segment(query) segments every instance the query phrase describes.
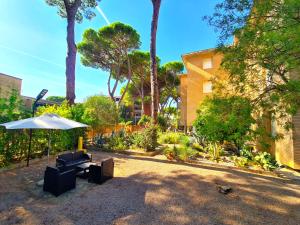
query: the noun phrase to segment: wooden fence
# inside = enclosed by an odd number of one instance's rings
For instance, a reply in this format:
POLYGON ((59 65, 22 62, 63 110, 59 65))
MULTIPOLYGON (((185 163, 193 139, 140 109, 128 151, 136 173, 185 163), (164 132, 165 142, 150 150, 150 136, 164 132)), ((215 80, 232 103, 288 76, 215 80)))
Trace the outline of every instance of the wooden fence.
POLYGON ((144 126, 134 125, 123 125, 117 124, 119 125, 112 126, 108 126, 96 128, 90 128, 86 133, 87 139, 92 139, 101 135, 106 136, 108 136, 112 134, 113 133, 117 133, 121 131, 124 131, 128 133, 132 133, 144 129, 144 126))

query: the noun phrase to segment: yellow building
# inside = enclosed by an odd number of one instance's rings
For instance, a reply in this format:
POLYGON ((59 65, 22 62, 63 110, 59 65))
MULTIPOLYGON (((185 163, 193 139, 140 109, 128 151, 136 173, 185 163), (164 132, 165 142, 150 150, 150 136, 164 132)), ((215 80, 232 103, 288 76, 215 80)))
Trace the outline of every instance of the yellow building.
POLYGON ((190 127, 196 118, 196 110, 198 109, 199 105, 204 98, 212 93, 212 89, 213 83, 215 79, 223 79, 227 75, 222 71, 220 69, 220 65, 223 57, 221 53, 216 53, 215 49, 206 49, 208 50, 199 51, 182 55, 182 57, 187 73, 180 75, 180 91, 181 101, 180 105, 181 113, 181 118, 180 122, 182 126, 190 127))
MULTIPOLYGON (((222 61, 223 55, 214 49, 207 49, 182 55, 183 62, 186 68, 186 74, 180 74, 180 95, 181 99, 180 106, 181 113, 180 124, 185 127, 190 127, 192 126, 197 114, 196 112, 200 104, 206 96, 211 95, 213 91, 213 86, 216 79, 226 79, 226 73, 219 68, 222 61)), ((270 141, 271 146, 270 153, 273 154, 280 163, 287 165, 292 168, 300 169, 300 112, 292 118, 294 127, 292 130, 288 131, 283 130, 280 126, 277 126, 276 121, 266 120, 264 125, 271 134, 280 133, 285 137, 276 142, 270 141)))

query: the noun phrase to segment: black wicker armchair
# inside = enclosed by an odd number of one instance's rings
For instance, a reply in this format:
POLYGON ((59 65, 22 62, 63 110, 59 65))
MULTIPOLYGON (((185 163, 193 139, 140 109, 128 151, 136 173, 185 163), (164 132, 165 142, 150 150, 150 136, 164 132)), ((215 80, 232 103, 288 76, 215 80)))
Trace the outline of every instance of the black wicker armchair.
POLYGON ((96 183, 97 184, 101 184, 107 180, 113 178, 114 172, 114 162, 112 158, 110 158, 105 160, 104 159, 101 163, 101 167, 100 165, 90 165, 89 170, 89 175, 88 182, 96 183))
POLYGON ((56 197, 63 193, 76 187, 76 170, 74 169, 62 172, 59 171, 59 169, 47 166, 44 177, 44 181, 43 190, 47 192, 49 192, 56 196, 56 197))

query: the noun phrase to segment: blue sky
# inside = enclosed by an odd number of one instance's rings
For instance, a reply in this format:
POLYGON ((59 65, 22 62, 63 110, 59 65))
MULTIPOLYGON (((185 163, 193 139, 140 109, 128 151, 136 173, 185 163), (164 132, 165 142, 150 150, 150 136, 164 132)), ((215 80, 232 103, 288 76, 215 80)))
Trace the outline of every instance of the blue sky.
MULTIPOLYGON (((23 79, 22 95, 35 97, 41 89, 45 88, 49 90, 47 96, 55 95, 65 96, 65 70, 66 42, 66 20, 59 17, 56 12, 56 8, 48 6, 44 0, 0 0, 0 73, 16 76, 23 79)), ((157 37, 157 54, 161 59, 163 63, 170 61, 181 60, 181 54, 213 47, 217 44, 217 36, 212 27, 208 26, 206 22, 201 20, 203 16, 212 14, 214 6, 219 1, 215 0, 162 0, 157 37)), ((110 22, 118 21, 129 24, 137 30, 141 37, 142 45, 141 50, 149 50, 150 40, 150 28, 152 12, 151 0, 101 0, 100 5, 110 22)), ((107 73, 100 70, 84 67, 80 62, 80 56, 78 54, 76 68, 76 102, 83 101, 86 97, 96 94, 107 94, 107 73)), ((90 21, 86 20, 80 24, 76 24, 76 42, 80 42, 82 34, 86 28, 92 28, 97 29, 107 24, 100 13, 96 11, 97 16, 90 21)))

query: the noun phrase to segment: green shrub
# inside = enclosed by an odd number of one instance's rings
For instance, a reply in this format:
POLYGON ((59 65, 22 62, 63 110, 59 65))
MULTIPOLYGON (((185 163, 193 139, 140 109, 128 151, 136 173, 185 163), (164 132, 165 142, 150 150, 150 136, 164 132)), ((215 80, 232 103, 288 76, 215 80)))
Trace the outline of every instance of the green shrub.
POLYGON ((167 131, 166 130, 168 127, 168 123, 167 118, 160 114, 159 113, 157 120, 158 118, 158 124, 159 128, 163 131, 167 131))
POLYGON ((192 148, 196 150, 201 152, 205 152, 206 150, 204 146, 203 146, 198 143, 193 143, 192 146, 192 148))
POLYGON ((151 117, 144 114, 143 116, 142 114, 142 116, 138 122, 138 125, 143 126, 149 125, 151 122, 152 118, 151 117))
POLYGON ((97 128, 102 127, 114 125, 118 123, 119 117, 119 113, 118 109, 113 101, 108 97, 99 95, 94 95, 96 96, 91 96, 87 98, 83 104, 84 108, 84 113, 82 117, 85 122, 93 127, 97 128))
POLYGON ((204 148, 205 150, 205 152, 209 153, 210 157, 214 160, 219 160, 220 158, 220 156, 224 155, 224 150, 222 146, 220 144, 216 143, 210 143, 204 148))
POLYGON ((129 147, 126 141, 126 138, 121 136, 113 136, 115 137, 111 137, 106 140, 108 140, 107 145, 107 149, 105 150, 114 151, 123 151, 129 148, 129 147))
POLYGON ((258 165, 264 169, 265 170, 273 170, 277 168, 278 166, 277 162, 276 161, 269 153, 265 152, 258 152, 257 154, 253 154, 249 149, 242 149, 240 152, 241 157, 235 156, 233 158, 234 164, 240 167, 247 167, 251 165, 258 165))
POLYGON ((158 130, 157 126, 150 125, 152 126, 147 127, 142 131, 134 133, 132 136, 131 140, 134 147, 141 148, 147 151, 154 151, 157 146, 158 146, 157 139, 157 134, 158 130))
POLYGON ((171 160, 174 159, 183 161, 187 161, 187 160, 195 158, 198 154, 198 152, 194 149, 190 147, 185 146, 181 146, 177 147, 178 146, 171 146, 173 147, 168 147, 164 149, 164 154, 167 158, 171 160))
POLYGON ((259 164, 263 169, 268 170, 273 170, 277 168, 278 166, 277 162, 276 161, 271 155, 270 153, 264 152, 259 152, 254 158, 255 162, 259 164))
POLYGON ((246 148, 244 148, 240 150, 240 154, 241 156, 246 158, 252 161, 254 160, 254 155, 251 150, 252 149, 246 148))
POLYGON ((247 141, 252 138, 249 134, 251 133, 251 125, 255 123, 255 121, 252 116, 252 108, 249 100, 244 98, 235 96, 227 98, 214 97, 205 99, 200 106, 197 112, 197 117, 194 123, 195 128, 197 136, 198 136, 207 141, 218 143, 222 143, 226 141, 233 143, 239 148, 247 141))
POLYGON ((233 156, 233 158, 232 158, 234 162, 235 165, 239 167, 248 167, 249 165, 250 160, 248 158, 244 157, 233 156))
POLYGON ((180 144, 182 142, 187 143, 188 141, 188 136, 184 135, 183 133, 175 132, 166 132, 164 133, 160 133, 158 140, 159 143, 162 144, 180 144))

